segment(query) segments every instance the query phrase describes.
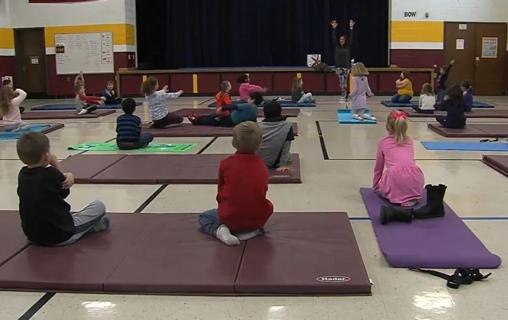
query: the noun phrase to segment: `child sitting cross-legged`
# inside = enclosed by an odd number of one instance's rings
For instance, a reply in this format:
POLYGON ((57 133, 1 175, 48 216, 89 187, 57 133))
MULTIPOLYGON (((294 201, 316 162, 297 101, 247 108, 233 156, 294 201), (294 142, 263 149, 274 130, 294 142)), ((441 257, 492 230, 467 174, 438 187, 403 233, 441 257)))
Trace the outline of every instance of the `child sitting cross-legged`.
POLYGON ((82 210, 72 214, 70 205, 64 200, 70 195, 70 189, 74 183, 73 173, 64 173, 60 170, 58 160, 50 151, 49 139, 43 133, 31 132, 23 135, 17 142, 17 152, 20 160, 27 165, 21 169, 18 178, 19 211, 21 216, 22 228, 29 241, 37 245, 50 246, 68 245, 77 241, 86 234, 108 230, 110 226, 109 218, 105 216, 105 205, 99 201, 94 201, 82 210))
POLYGON ((286 117, 282 116, 282 109, 280 104, 273 100, 272 102, 266 103, 263 108, 265 118, 259 125, 262 131, 262 143, 258 153, 265 162, 266 166, 270 168, 276 168, 276 171, 281 172, 285 172, 289 171, 289 163, 291 143, 294 139, 294 133, 292 124, 286 120, 286 117))
POLYGON ((122 109, 125 114, 118 117, 116 130, 117 134, 116 140, 118 148, 124 150, 139 149, 148 146, 151 141, 152 143, 154 136, 150 133, 141 133, 141 119, 137 116, 133 114, 136 108, 136 102, 131 98, 127 98, 122 103, 122 109))
POLYGON ((219 168, 218 192, 217 196, 218 208, 207 211, 200 215, 199 221, 202 231, 215 237, 227 245, 239 245, 241 240, 246 240, 264 234, 263 227, 273 212, 273 204, 266 198, 269 176, 265 163, 256 153, 261 143, 262 135, 260 127, 255 122, 247 121, 239 124, 233 128, 233 145, 237 151, 235 154, 221 161, 219 168))

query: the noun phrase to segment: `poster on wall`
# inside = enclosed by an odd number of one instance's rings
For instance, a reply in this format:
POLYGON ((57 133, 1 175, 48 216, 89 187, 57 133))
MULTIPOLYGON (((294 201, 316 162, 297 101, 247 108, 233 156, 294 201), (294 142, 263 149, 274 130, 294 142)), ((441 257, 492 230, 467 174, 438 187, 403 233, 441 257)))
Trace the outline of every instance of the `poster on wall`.
POLYGON ((482 58, 497 58, 498 46, 498 38, 496 37, 482 37, 482 58))

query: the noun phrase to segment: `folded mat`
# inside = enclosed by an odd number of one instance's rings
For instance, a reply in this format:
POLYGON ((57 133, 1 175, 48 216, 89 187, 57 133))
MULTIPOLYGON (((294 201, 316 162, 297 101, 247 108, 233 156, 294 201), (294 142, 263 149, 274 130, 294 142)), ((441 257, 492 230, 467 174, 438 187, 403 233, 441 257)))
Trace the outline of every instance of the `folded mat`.
POLYGON ((51 111, 47 111, 41 110, 43 111, 27 111, 22 114, 22 119, 25 120, 50 119, 68 119, 91 118, 96 118, 112 114, 116 112, 115 110, 97 110, 91 113, 80 115, 74 110, 51 111))
POLYGON ((492 168, 508 177, 508 156, 498 155, 484 155, 482 161, 486 164, 492 168))
POLYGON ((368 120, 366 119, 362 120, 358 120, 353 118, 353 115, 351 110, 339 109, 338 111, 337 109, 337 114, 338 120, 340 124, 375 124, 378 122, 375 120, 368 120))
MULTIPOLYGON (((194 113, 200 116, 212 115, 216 112, 212 109, 206 108, 182 108, 184 109, 179 109, 173 112, 174 113, 182 117, 186 117, 194 113)), ((282 111, 282 115, 288 117, 298 117, 300 110, 298 109, 285 109, 283 110, 282 111)), ((258 112, 257 116, 260 117, 264 117, 263 109, 259 109, 258 112)))
POLYGON ((68 148, 69 150, 90 151, 97 151, 112 152, 125 151, 139 153, 185 153, 192 150, 197 147, 197 144, 170 144, 152 143, 148 146, 140 149, 128 150, 120 150, 115 142, 104 143, 102 142, 90 142, 86 143, 77 144, 73 145, 68 148))
MULTIPOLYGON (((58 103, 56 104, 47 104, 36 106, 31 108, 31 110, 35 111, 40 110, 75 110, 76 108, 76 104, 74 103, 58 103)), ((104 105, 97 105, 98 109, 120 109, 122 108, 121 104, 109 105, 104 105)), ((142 105, 142 102, 136 102, 136 106, 142 105)))
MULTIPOLYGON (((491 253, 449 206, 445 204, 445 216, 442 218, 415 220, 411 223, 392 223, 385 225, 380 224, 380 209, 382 205, 389 205, 387 201, 378 196, 376 192, 369 188, 361 188, 360 191, 372 223, 380 249, 389 264, 393 267, 416 268, 496 268, 500 266, 502 260, 496 255, 491 253)), ((426 199, 422 199, 421 203, 425 205, 426 199)))
MULTIPOLYGON (((200 125, 194 125, 187 123, 183 123, 183 124, 176 126, 165 128, 154 128, 143 126, 142 132, 151 133, 156 137, 229 137, 233 135, 233 127, 204 126, 200 125)), ((297 123, 292 123, 295 135, 298 135, 298 128, 297 123)))
POLYGON ((0 211, 0 225, 2 226, 2 230, 0 233, 0 266, 12 257, 28 246, 28 242, 21 228, 21 222, 19 213, 15 211, 0 211))
MULTIPOLYGON (((62 170, 74 173, 76 183, 119 184, 159 184, 163 183, 174 184, 217 184, 219 162, 231 155, 225 154, 201 154, 197 155, 74 155, 61 162, 62 170)), ((300 168, 300 162, 298 154, 291 155, 290 172, 286 173, 279 173, 274 170, 269 170, 270 178, 270 183, 301 183, 300 168)))
MULTIPOLYGON (((493 110, 474 110, 470 112, 465 113, 467 118, 508 118, 508 110, 495 109, 493 110)), ((413 110, 409 110, 411 111, 407 111, 409 117, 418 118, 434 118, 437 116, 446 116, 446 111, 433 111, 435 112, 430 114, 424 113, 419 113, 413 110)))
POLYGON ((422 145, 428 150, 439 150, 462 151, 491 151, 508 152, 508 143, 482 142, 469 142, 447 141, 421 141, 422 145))
MULTIPOLYGON (((410 108, 414 106, 418 106, 418 101, 411 101, 408 103, 396 103, 389 101, 382 101, 381 104, 387 107, 394 108, 410 108)), ((479 101, 474 101, 472 107, 473 108, 495 108, 495 106, 491 104, 479 101)), ((418 99, 418 97, 414 97, 414 99, 418 99)))
POLYGON ((38 132, 46 134, 62 128, 65 126, 62 124, 30 124, 25 126, 21 129, 6 131, 1 131, 1 125, 0 128, 0 140, 15 140, 20 138, 24 133, 33 132, 38 132))
MULTIPOLYGON (((278 101, 282 108, 312 108, 316 107, 316 103, 295 103, 291 101, 278 101)), ((236 101, 232 101, 232 104, 239 104, 246 103, 246 102, 238 100, 234 100, 236 101)), ((214 102, 210 104, 207 106, 210 108, 216 108, 216 102, 214 102)), ((270 101, 265 101, 268 102, 270 101)))
POLYGON ((467 124, 465 128, 461 129, 456 129, 446 128, 439 124, 435 123, 431 123, 427 125, 431 130, 442 136, 447 137, 465 137, 473 138, 496 137, 508 137, 508 125, 504 124, 467 124))
POLYGON ((197 214, 110 214, 111 230, 86 236, 74 245, 61 247, 39 247, 31 245, 22 251, 0 268, 0 287, 4 289, 77 291, 84 292, 188 294, 272 294, 299 295, 303 294, 334 295, 371 294, 371 285, 346 213, 275 213, 265 226, 266 236, 250 240, 237 247, 228 247, 212 237, 197 231, 197 214))

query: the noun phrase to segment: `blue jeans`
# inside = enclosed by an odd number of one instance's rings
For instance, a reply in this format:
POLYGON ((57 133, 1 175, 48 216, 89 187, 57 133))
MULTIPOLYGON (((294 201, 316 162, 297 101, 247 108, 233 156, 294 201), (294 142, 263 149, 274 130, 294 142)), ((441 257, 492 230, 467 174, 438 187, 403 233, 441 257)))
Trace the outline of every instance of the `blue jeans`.
POLYGON ((391 102, 394 103, 409 103, 411 101, 412 97, 407 95, 402 95, 396 94, 391 98, 391 102))
POLYGON ((215 236, 218 228, 222 224, 220 220, 218 209, 212 209, 207 211, 206 211, 199 216, 199 223, 203 232, 210 235, 215 236))

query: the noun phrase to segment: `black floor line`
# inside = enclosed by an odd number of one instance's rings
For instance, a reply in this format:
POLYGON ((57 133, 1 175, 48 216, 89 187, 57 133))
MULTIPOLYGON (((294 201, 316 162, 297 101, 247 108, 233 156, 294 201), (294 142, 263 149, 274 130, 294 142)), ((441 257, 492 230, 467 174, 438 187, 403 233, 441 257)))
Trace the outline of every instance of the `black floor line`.
POLYGON ((20 317, 19 316, 18 320, 27 320, 31 319, 45 304, 56 294, 54 292, 50 293, 51 292, 48 292, 42 297, 31 307, 20 317))
POLYGON ((214 99, 212 96, 211 98, 209 98, 199 103, 198 105, 201 105, 206 103, 214 99))
POLYGON ((209 147, 218 139, 218 137, 214 137, 211 141, 206 144, 201 150, 199 150, 197 154, 201 154, 209 147))
POLYGON ((146 200, 133 212, 135 213, 140 213, 157 197, 168 185, 169 184, 164 184, 159 188, 146 200))
POLYGON ((321 148, 324 160, 329 160, 329 156, 327 151, 326 146, 319 121, 315 121, 319 137, 321 148))

